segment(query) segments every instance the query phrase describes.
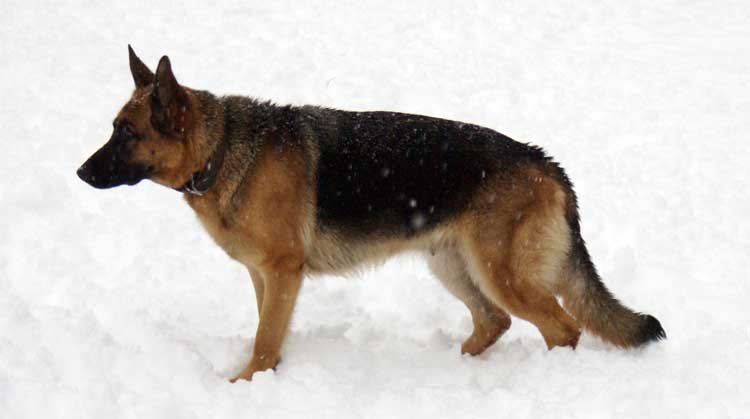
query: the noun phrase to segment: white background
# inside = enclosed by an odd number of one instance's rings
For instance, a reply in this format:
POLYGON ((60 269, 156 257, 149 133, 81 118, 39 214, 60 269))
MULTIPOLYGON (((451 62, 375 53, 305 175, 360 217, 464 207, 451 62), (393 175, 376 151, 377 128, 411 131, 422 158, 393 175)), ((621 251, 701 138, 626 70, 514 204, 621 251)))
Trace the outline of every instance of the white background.
POLYGON ((3 0, 0 10, 0 417, 121 418, 403 417, 458 418, 489 417, 747 417, 750 406, 750 281, 750 169, 750 5, 744 1, 696 1, 410 2, 403 4, 316 2, 126 2, 45 2, 3 0), (460 357, 459 346, 471 329, 469 313, 431 278, 422 262, 405 255, 353 279, 325 278, 305 282, 278 371, 258 374, 254 381, 230 385, 226 380, 248 361, 257 320, 253 289, 245 271, 215 246, 177 193, 150 183, 98 192, 75 177, 75 169, 110 136, 111 120, 132 91, 126 46, 129 42, 151 68, 167 53, 182 84, 223 94, 240 93, 284 103, 322 105, 354 110, 389 110, 425 114, 480 124, 546 148, 567 169, 579 194, 585 239, 607 285, 628 305, 659 317, 670 339, 638 351, 621 351, 585 335, 577 350, 546 350, 540 334, 520 319, 500 341, 479 358, 460 357))

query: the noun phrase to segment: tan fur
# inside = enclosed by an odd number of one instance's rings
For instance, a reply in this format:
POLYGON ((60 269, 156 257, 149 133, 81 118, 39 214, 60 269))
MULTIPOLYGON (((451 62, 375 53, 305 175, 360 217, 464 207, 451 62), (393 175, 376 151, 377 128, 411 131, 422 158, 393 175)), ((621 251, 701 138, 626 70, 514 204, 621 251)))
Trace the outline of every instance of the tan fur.
MULTIPOLYGON (((276 366, 304 275, 343 274, 380 262, 399 252, 416 251, 426 256, 430 269, 445 288, 466 306, 472 317, 473 331, 461 346, 462 353, 478 355, 491 345, 511 326, 511 314, 535 324, 550 350, 556 346, 576 346, 580 335, 580 325, 557 303, 558 294, 583 326, 620 346, 629 347, 666 336, 654 317, 633 312, 618 302, 600 281, 581 238, 575 196, 566 174, 539 149, 524 146, 491 131, 439 119, 407 115, 371 113, 363 121, 375 124, 364 131, 358 122, 351 128, 344 117, 327 109, 276 107, 235 96, 219 100, 210 93, 179 86, 166 56, 161 59, 154 75, 129 48, 130 65, 136 88, 127 104, 118 113, 112 138, 79 169, 80 177, 98 188, 137 183, 143 177, 186 193, 184 197, 215 242, 231 257, 245 265, 253 283, 260 321, 250 362, 232 381, 252 378, 253 374, 276 366), (427 131, 462 133, 450 141, 466 141, 464 133, 478 133, 472 144, 445 142, 440 150, 432 150, 429 158, 443 159, 443 189, 428 189, 443 211, 427 226, 400 225, 392 220, 399 203, 370 213, 372 196, 339 201, 340 190, 353 185, 334 182, 351 176, 335 170, 339 142, 331 142, 337 135, 350 140, 355 132, 365 133, 362 141, 391 141, 379 132, 383 125, 410 123, 412 117, 423 121, 414 126, 427 131), (480 162, 493 171, 446 171, 451 160, 444 155, 453 145, 475 157, 495 140, 504 144, 503 148, 487 147, 492 160, 480 162), (368 223, 378 229, 359 229, 360 219, 340 215, 359 203, 367 206, 368 223), (114 170, 116 157, 128 158, 127 169, 114 170), (382 225, 376 218, 385 213, 392 218, 382 225), (331 218, 345 219, 343 224, 331 223, 331 218), (444 186, 457 179, 461 181, 449 189, 444 186)), ((370 154, 350 161, 345 149, 340 156, 351 172, 353 163, 362 163, 370 154)), ((376 175, 377 167, 363 166, 360 177, 376 175)), ((374 198, 393 199, 391 195, 381 196, 379 188, 370 188, 374 198)), ((409 174, 393 185, 409 184, 411 172, 399 170, 409 174)), ((385 166, 400 155, 386 153, 385 166)), ((417 183, 417 190, 441 184, 417 183)), ((458 164, 464 170, 478 167, 458 164)))
POLYGON ((477 212, 466 217, 462 233, 461 248, 471 275, 483 293, 493 302, 514 315, 532 322, 540 331, 550 349, 556 346, 576 346, 580 330, 575 320, 562 309, 552 293, 567 255, 569 237, 564 221, 564 192, 556 182, 533 168, 522 172, 512 183, 498 182, 489 194, 501 194, 503 200, 489 199, 486 194, 477 199, 477 212))
POLYGON ((254 372, 275 367, 280 355, 280 348, 290 321, 295 299, 300 286, 305 259, 304 226, 309 223, 310 212, 309 183, 304 172, 305 165, 298 150, 280 148, 270 144, 262 149, 254 168, 255 174, 247 185, 239 185, 240 202, 233 201, 226 190, 217 188, 203 196, 187 195, 187 201, 196 212, 211 236, 229 255, 247 266, 256 291, 260 320, 252 358, 248 366, 235 378, 249 379, 254 372))

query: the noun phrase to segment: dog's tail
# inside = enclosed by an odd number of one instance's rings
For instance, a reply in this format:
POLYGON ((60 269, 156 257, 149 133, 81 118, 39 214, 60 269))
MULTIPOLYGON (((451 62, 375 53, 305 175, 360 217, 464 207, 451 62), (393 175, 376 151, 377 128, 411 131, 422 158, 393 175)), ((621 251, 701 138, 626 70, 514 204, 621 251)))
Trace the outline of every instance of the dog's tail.
POLYGON ((665 339, 666 335, 659 321, 653 316, 634 312, 617 300, 602 282, 589 258, 584 242, 580 237, 573 239, 573 246, 568 275, 568 283, 560 288, 564 307, 578 320, 582 327, 605 340, 624 348, 636 347, 651 341, 665 339))
POLYGON ((571 247, 563 281, 558 288, 558 292, 563 298, 563 304, 584 329, 620 347, 631 348, 666 338, 666 334, 658 320, 653 316, 635 312, 622 304, 606 287, 596 271, 580 233, 580 224, 575 194, 567 177, 559 167, 556 176, 566 189, 567 200, 566 217, 571 236, 571 247))

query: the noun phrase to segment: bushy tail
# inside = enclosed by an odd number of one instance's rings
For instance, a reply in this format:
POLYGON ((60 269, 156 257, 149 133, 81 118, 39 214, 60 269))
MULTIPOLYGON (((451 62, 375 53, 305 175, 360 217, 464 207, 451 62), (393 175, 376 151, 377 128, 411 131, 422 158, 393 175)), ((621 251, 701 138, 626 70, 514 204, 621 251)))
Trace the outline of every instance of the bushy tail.
POLYGON ((573 246, 568 267, 567 284, 560 288, 564 306, 576 319, 583 328, 607 341, 624 348, 636 347, 652 341, 666 339, 666 334, 658 320, 651 315, 639 313, 633 311, 619 302, 605 286, 598 275, 579 232, 577 228, 573 230, 573 246))
POLYGON ((617 300, 602 282, 592 262, 580 233, 580 223, 576 199, 571 183, 561 168, 554 163, 550 163, 551 173, 560 183, 566 191, 567 200, 566 217, 571 236, 571 247, 563 283, 558 288, 558 292, 563 298, 563 305, 576 319, 583 328, 611 343, 624 348, 636 347, 652 341, 666 339, 666 334, 658 320, 653 316, 632 311, 617 300))

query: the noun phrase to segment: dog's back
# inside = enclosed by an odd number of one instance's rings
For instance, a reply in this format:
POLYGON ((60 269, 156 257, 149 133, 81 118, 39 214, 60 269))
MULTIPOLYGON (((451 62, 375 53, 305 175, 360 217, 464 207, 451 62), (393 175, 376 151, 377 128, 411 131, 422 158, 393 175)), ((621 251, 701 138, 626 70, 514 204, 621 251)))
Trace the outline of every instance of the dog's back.
POLYGON ((330 110, 321 110, 301 119, 313 127, 320 152, 317 169, 317 198, 318 220, 321 227, 335 229, 344 234, 360 237, 369 235, 407 237, 427 231, 464 211, 474 195, 494 175, 508 176, 520 164, 545 158, 540 150, 516 142, 494 131, 474 125, 424 116, 386 112, 350 112, 330 110))

